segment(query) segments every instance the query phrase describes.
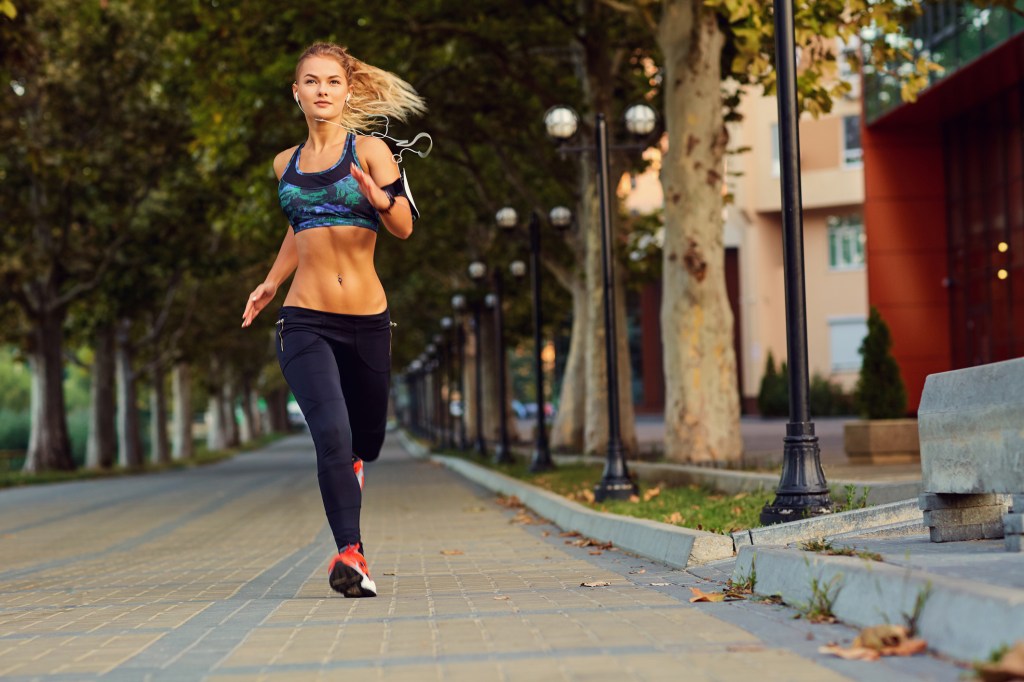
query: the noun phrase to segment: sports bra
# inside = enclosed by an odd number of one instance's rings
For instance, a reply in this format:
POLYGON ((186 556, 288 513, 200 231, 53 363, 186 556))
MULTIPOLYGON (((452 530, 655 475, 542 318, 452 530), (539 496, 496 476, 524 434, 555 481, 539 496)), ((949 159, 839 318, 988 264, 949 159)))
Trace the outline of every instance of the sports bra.
POLYGON ((298 168, 300 155, 304 142, 297 147, 279 183, 279 202, 295 233, 314 227, 342 225, 352 225, 378 231, 378 214, 369 201, 359 190, 357 181, 351 176, 351 165, 362 168, 356 155, 355 135, 348 133, 341 157, 337 163, 324 171, 312 173, 302 173, 298 168))

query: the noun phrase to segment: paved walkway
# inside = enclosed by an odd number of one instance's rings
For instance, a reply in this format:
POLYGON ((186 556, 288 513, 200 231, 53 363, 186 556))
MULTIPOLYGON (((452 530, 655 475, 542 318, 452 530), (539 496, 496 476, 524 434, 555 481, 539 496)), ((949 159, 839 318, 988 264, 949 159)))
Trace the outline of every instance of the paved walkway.
POLYGON ((337 680, 449 680, 808 680, 956 680, 961 670, 929 657, 872 663, 827 659, 815 653, 819 644, 852 636, 848 627, 794 621, 792 609, 755 603, 689 604, 689 585, 710 585, 702 578, 617 552, 570 545, 549 525, 530 522, 448 471, 406 456, 390 438, 381 461, 368 467, 363 527, 370 565, 381 593, 377 599, 347 600, 330 592, 325 575, 330 548, 307 437, 298 436, 221 464, 186 471, 0 491, 0 678, 7 680, 337 680), (608 587, 581 587, 583 581, 607 581, 608 587))

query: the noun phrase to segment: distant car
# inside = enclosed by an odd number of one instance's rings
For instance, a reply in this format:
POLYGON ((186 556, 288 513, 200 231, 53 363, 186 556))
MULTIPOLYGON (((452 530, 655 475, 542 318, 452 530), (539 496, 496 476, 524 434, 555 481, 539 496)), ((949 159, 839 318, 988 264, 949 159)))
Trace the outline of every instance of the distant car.
POLYGON ((513 412, 518 419, 527 419, 530 415, 529 406, 517 400, 513 399, 511 402, 511 407, 513 412))

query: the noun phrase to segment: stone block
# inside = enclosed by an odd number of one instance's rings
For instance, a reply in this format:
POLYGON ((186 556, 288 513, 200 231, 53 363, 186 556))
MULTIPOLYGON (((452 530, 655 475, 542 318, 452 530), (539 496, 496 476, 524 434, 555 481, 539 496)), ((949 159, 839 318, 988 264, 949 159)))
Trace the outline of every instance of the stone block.
POLYGON ((930 528, 930 541, 936 543, 999 538, 1004 536, 1002 518, 998 522, 992 523, 937 527, 930 528))
POLYGON ((920 456, 917 419, 888 419, 886 420, 862 420, 846 422, 844 426, 844 449, 851 462, 864 464, 875 463, 913 463, 918 461, 920 456))
POLYGON ((931 492, 972 494, 981 493, 1024 494, 1024 357, 1012 360, 931 375, 927 377, 918 412, 923 490, 931 492))
POLYGON ((960 509, 965 508, 991 506, 1003 503, 1003 497, 992 493, 986 494, 955 494, 933 493, 922 493, 919 497, 919 508, 925 511, 932 510, 960 509))
POLYGON ((1010 513, 1003 516, 1003 521, 1004 535, 1020 535, 1024 534, 1024 513, 1010 513))
POLYGON ((1009 505, 1011 510, 1016 513, 1024 513, 1024 494, 1013 494, 1006 496, 1008 505, 1009 505))
POLYGON ((984 507, 975 507, 963 509, 929 510, 923 512, 923 522, 925 526, 936 527, 967 525, 991 523, 1001 519, 1007 510, 1002 504, 984 507))
POLYGON ((1007 535, 1005 538, 1005 547, 1007 552, 1012 552, 1019 553, 1024 552, 1024 535, 1007 535))

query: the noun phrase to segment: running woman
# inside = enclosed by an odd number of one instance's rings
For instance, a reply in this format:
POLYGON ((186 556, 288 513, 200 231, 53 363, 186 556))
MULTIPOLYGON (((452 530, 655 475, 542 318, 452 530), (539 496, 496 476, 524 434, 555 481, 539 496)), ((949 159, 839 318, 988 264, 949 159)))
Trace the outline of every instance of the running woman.
POLYGON ((294 279, 277 318, 277 353, 282 372, 305 417, 315 445, 319 485, 326 514, 338 551, 329 564, 329 586, 346 597, 374 597, 377 592, 365 559, 360 530, 364 462, 377 459, 384 439, 390 379, 391 327, 385 292, 374 268, 373 257, 379 224, 399 239, 407 239, 413 231, 414 208, 391 150, 381 137, 366 133, 387 116, 402 120, 425 111, 424 102, 410 85, 395 75, 362 62, 336 44, 315 43, 302 54, 296 68, 293 95, 306 120, 309 135, 303 143, 279 153, 274 161, 281 206, 290 224, 268 277, 249 295, 241 325, 246 328, 275 297, 278 287, 295 271, 294 279))

